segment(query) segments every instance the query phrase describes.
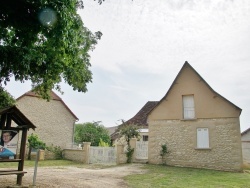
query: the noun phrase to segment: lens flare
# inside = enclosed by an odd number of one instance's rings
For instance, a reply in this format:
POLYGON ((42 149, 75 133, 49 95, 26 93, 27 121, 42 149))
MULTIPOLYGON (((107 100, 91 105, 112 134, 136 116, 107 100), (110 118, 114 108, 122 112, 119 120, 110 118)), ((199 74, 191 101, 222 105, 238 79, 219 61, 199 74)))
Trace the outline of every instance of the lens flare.
POLYGON ((47 27, 51 27, 52 26, 56 23, 57 19, 57 17, 56 13, 53 9, 49 8, 44 8, 46 9, 42 9, 39 14, 39 20, 41 24, 47 27))

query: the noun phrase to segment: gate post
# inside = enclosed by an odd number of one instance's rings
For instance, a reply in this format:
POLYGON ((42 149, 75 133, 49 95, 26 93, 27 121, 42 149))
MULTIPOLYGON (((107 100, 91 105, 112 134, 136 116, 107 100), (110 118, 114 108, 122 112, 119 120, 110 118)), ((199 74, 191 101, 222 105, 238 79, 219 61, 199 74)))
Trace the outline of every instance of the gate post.
POLYGON ((91 142, 83 142, 83 146, 84 156, 83 163, 85 164, 89 164, 89 157, 90 153, 88 152, 90 152, 90 148, 91 142))
POLYGON ((124 161, 122 161, 122 160, 124 153, 124 145, 122 144, 117 144, 116 147, 116 164, 122 164, 126 162, 124 161))
POLYGON ((136 161, 135 160, 136 146, 136 144, 137 138, 131 138, 130 143, 131 148, 134 148, 134 154, 133 152, 132 162, 136 161))

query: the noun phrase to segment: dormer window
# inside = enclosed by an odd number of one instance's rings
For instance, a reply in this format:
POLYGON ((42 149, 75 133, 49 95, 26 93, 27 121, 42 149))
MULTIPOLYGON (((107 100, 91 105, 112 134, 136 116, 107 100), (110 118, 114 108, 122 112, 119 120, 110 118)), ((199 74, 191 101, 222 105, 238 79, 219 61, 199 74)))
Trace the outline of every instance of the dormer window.
POLYGON ((194 99, 194 95, 184 95, 182 96, 183 104, 183 119, 194 119, 195 117, 194 99))

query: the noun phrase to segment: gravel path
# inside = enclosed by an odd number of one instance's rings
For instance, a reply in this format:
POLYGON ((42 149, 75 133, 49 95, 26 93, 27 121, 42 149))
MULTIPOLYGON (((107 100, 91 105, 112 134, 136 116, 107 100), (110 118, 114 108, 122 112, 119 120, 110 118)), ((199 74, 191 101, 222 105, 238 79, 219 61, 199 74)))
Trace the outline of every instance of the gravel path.
MULTIPOLYGON (((112 167, 103 169, 92 169, 73 167, 39 167, 37 172, 36 187, 43 188, 126 188, 128 187, 123 178, 124 177, 131 174, 141 174, 145 172, 141 167, 144 166, 141 164, 131 164, 125 165, 112 167)), ((7 186, 11 186, 15 185, 16 181, 16 175, 7 175, 5 176, 0 176, 0 187, 6 188, 7 186)), ((26 168, 25 171, 29 172, 23 176, 23 186, 31 186, 33 184, 33 180, 34 168, 26 168)))

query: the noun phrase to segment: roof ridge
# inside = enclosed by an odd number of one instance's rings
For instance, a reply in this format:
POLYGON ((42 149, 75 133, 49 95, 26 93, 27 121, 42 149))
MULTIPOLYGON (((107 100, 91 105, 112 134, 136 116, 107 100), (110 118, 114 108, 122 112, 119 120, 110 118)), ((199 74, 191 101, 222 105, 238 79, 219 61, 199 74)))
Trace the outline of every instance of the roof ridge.
MULTIPOLYGON (((36 97, 41 98, 40 94, 39 96, 35 91, 29 90, 31 91, 26 92, 15 100, 18 100, 23 97, 26 96, 36 97)), ((52 89, 51 91, 50 96, 52 100, 62 100, 52 89)))
MULTIPOLYGON (((51 97, 52 97, 51 99, 53 100, 60 101, 65 107, 73 116, 76 120, 80 120, 78 118, 70 109, 65 103, 62 99, 62 98, 57 95, 52 89, 51 92, 51 97)), ((22 95, 16 99, 17 101, 24 97, 25 96, 36 97, 41 98, 41 96, 40 96, 36 93, 33 91, 31 90, 27 92, 22 95)))

